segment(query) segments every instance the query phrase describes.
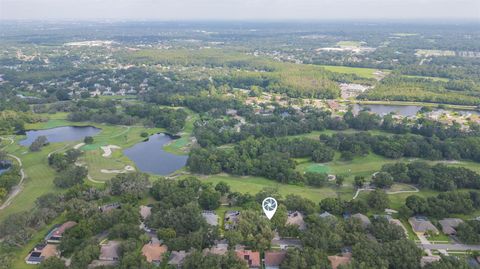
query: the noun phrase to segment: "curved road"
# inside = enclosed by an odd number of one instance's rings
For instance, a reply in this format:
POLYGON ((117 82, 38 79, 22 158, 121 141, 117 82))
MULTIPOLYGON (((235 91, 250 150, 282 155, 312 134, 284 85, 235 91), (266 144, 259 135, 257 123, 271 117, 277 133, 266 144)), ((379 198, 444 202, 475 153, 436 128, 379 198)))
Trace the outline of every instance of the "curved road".
POLYGON ((12 201, 21 191, 23 187, 23 183, 26 176, 24 171, 21 159, 14 155, 10 154, 7 155, 13 158, 18 162, 20 167, 21 167, 20 171, 21 177, 20 181, 17 185, 13 187, 10 193, 8 198, 5 201, 0 207, 0 210, 2 210, 10 205, 12 201))

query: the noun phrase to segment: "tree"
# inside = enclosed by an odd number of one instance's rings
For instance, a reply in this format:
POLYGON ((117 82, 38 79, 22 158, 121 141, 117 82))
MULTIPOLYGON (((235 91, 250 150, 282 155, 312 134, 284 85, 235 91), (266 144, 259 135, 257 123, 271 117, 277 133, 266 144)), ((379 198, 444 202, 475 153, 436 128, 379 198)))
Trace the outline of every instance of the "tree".
POLYGON ((32 143, 29 148, 29 150, 33 152, 40 151, 42 147, 48 144, 48 141, 46 136, 38 136, 32 143))
POLYGON ((70 166, 70 167, 62 171, 55 177, 54 182, 55 186, 62 188, 68 188, 78 184, 82 184, 84 180, 88 173, 88 170, 84 167, 74 166, 70 166))
POLYGON ((332 148, 328 147, 323 147, 322 149, 318 149, 313 151, 312 154, 312 160, 317 163, 322 163, 329 162, 333 160, 335 151, 332 148))
POLYGON ((62 269, 67 268, 64 261, 61 259, 57 257, 50 257, 42 262, 39 267, 41 269, 62 269))
POLYGON ((84 141, 85 144, 93 144, 94 142, 94 138, 91 136, 85 136, 84 141))
POLYGON ((372 178, 372 182, 376 187, 381 188, 390 188, 393 184, 394 183, 393 178, 389 173, 385 172, 377 172, 372 178))
POLYGON ((285 259, 280 266, 281 269, 301 269, 305 268, 326 269, 331 269, 330 263, 327 258, 326 253, 319 250, 307 247, 306 249, 300 250, 296 248, 288 249, 285 259))
POLYGON ((407 197, 405 204, 414 214, 424 214, 428 209, 428 205, 426 199, 417 195, 412 195, 407 197))
POLYGON ((387 208, 388 208, 389 204, 389 200, 388 195, 382 190, 378 190, 378 189, 369 193, 367 197, 367 202, 370 208, 371 208, 378 211, 382 211, 387 208))
POLYGON ((200 269, 209 269, 213 268, 226 269, 247 269, 248 267, 244 260, 239 259, 233 251, 229 251, 226 255, 206 254, 206 255, 199 251, 194 251, 186 257, 182 266, 183 268, 200 269))
POLYGON ((329 212, 336 215, 340 215, 344 213, 346 206, 346 202, 342 200, 339 198, 325 198, 320 202, 320 206, 321 210, 329 212))
POLYGON ((208 210, 213 210, 217 209, 220 205, 220 199, 221 195, 220 192, 216 191, 211 188, 205 188, 201 193, 199 197, 198 202, 203 209, 208 210))
POLYGON ((226 195, 226 194, 230 193, 230 186, 226 183, 222 181, 220 181, 220 182, 216 184, 215 189, 217 191, 221 193, 222 195, 226 195))
POLYGON ((244 210, 246 211, 242 211, 240 215, 237 229, 241 234, 243 238, 243 243, 247 246, 253 249, 258 250, 264 250, 269 248, 274 235, 274 233, 270 226, 270 222, 256 211, 244 210))
POLYGON ((392 241, 386 244, 383 244, 384 253, 383 257, 387 260, 389 264, 389 268, 407 269, 411 269, 420 268, 420 261, 423 255, 423 251, 412 241, 404 238, 400 240, 392 241))
POLYGON ((107 183, 107 187, 112 195, 118 195, 131 197, 134 199, 140 199, 145 196, 148 192, 148 188, 150 185, 149 176, 144 173, 130 173, 118 174, 114 177, 107 183))
POLYGON ((326 184, 328 177, 328 175, 324 173, 306 172, 304 175, 305 181, 308 185, 316 187, 322 187, 326 184))
POLYGON ((346 178, 342 175, 338 175, 337 174, 336 179, 335 181, 337 186, 340 187, 342 186, 345 179, 346 178))
POLYGON ((403 229, 397 225, 396 225, 389 223, 387 219, 383 218, 373 219, 372 225, 369 228, 370 231, 372 235, 374 235, 376 239, 380 242, 389 242, 398 240, 406 238, 403 229))
POLYGON ((228 243, 229 249, 234 249, 236 245, 240 244, 242 242, 243 238, 242 234, 239 231, 235 230, 227 230, 224 236, 228 243))
POLYGON ((354 181, 354 186, 357 188, 363 188, 363 186, 364 186, 366 182, 365 177, 361 176, 355 176, 354 181))

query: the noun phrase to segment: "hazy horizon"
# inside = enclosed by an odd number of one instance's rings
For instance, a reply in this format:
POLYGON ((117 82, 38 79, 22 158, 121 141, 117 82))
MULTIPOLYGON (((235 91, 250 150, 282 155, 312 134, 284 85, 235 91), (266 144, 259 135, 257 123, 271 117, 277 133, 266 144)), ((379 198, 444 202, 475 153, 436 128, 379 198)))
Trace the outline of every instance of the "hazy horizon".
POLYGON ((311 21, 434 21, 469 21, 480 22, 480 0, 461 0, 455 1, 439 0, 295 0, 183 0, 174 2, 162 0, 0 0, 0 20, 57 20, 74 21, 78 20, 147 21, 311 21))

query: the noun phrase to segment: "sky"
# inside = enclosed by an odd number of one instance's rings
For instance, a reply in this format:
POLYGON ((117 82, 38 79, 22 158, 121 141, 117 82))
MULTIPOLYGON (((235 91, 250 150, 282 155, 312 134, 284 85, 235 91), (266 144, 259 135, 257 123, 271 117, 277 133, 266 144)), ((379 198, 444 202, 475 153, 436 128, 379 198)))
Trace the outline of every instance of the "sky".
POLYGON ((469 20, 480 22, 480 0, 0 0, 0 20, 88 20, 103 19, 126 20, 150 20, 169 21, 192 20, 255 20, 259 21, 298 20, 412 20, 469 20))

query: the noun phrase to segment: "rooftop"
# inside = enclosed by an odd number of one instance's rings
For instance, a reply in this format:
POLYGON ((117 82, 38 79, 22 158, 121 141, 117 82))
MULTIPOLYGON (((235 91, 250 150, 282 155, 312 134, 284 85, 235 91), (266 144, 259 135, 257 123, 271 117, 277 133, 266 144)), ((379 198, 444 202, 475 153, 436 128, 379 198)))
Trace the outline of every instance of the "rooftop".
POLYGON ((158 242, 153 243, 151 241, 150 243, 145 244, 142 249, 142 254, 147 258, 145 259, 149 262, 161 262, 164 253, 166 253, 168 249, 166 245, 162 245, 158 242))
POLYGON ((101 245, 101 251, 99 259, 102 260, 111 261, 115 261, 119 259, 119 254, 120 244, 122 244, 118 241, 109 241, 108 243, 101 245))
POLYGON ((303 214, 301 212, 295 211, 293 212, 289 212, 288 215, 287 219, 286 224, 290 225, 294 225, 298 226, 300 230, 302 230, 306 229, 306 224, 303 218, 303 214))
POLYGON ((237 257, 238 257, 241 259, 245 260, 250 268, 258 268, 261 266, 260 263, 260 253, 258 252, 253 251, 249 250, 237 250, 236 253, 237 257))
POLYGON ((266 251, 265 254, 265 266, 280 266, 281 262, 282 263, 286 256, 286 251, 266 251))
POLYGON ((346 255, 344 256, 328 256, 328 260, 330 261, 332 269, 336 269, 341 265, 346 265, 350 263, 351 259, 351 255, 346 255))

